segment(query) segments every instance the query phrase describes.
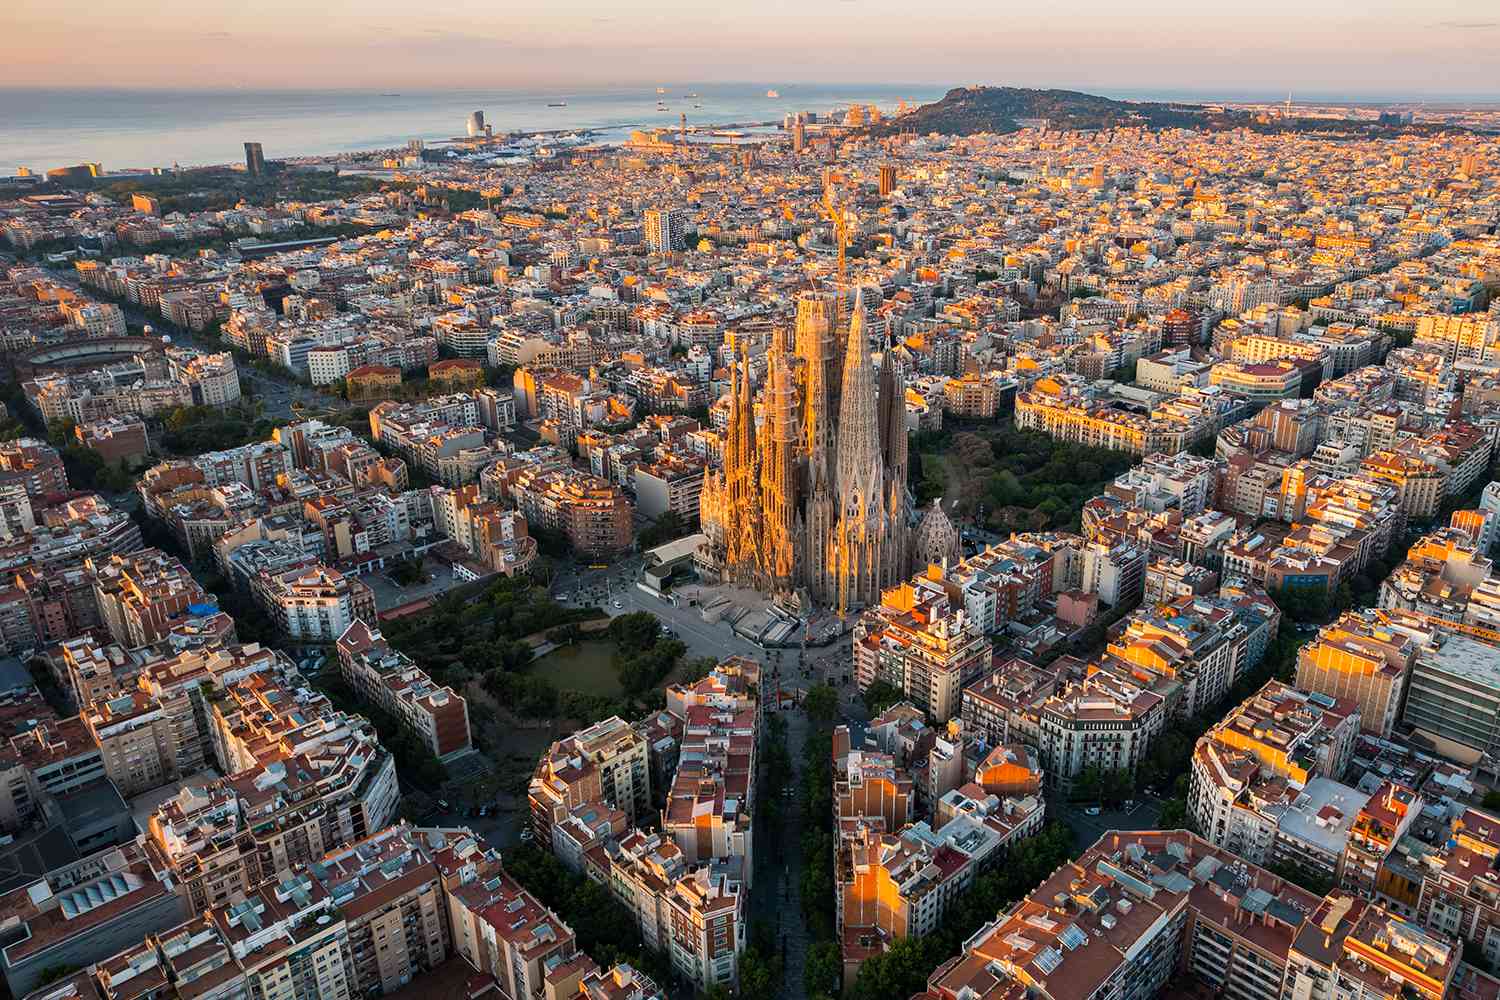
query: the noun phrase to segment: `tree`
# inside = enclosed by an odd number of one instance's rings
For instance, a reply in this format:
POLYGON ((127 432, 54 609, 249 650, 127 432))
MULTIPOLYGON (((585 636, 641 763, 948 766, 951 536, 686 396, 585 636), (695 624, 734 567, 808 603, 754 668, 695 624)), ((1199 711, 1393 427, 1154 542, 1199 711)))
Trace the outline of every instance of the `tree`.
POLYGON ((1189 819, 1186 800, 1181 798, 1173 798, 1164 802, 1158 821, 1158 828, 1166 830, 1177 829, 1187 829, 1189 825, 1189 819))
POLYGON ((681 537, 688 533, 688 529, 676 512, 669 510, 661 515, 649 526, 638 535, 639 546, 643 550, 651 549, 681 537))
POLYGON ((837 716, 839 703, 838 693, 832 686, 825 683, 811 686, 804 697, 803 706, 809 718, 816 723, 823 724, 831 723, 837 716))
POLYGON ((808 994, 825 993, 832 996, 838 992, 842 971, 842 960, 837 944, 831 941, 820 941, 812 944, 806 955, 804 971, 804 987, 808 994))
POLYGON ((1103 775, 1101 797, 1112 805, 1117 805, 1131 796, 1134 790, 1134 782, 1130 772, 1125 768, 1110 770, 1103 775))
POLYGON ((623 650, 638 651, 649 648, 655 641, 659 634, 660 625, 656 616, 648 612, 633 612, 617 616, 611 621, 606 633, 608 637, 618 643, 623 650))
POLYGON ((1267 870, 1319 896, 1326 895, 1333 887, 1333 879, 1329 875, 1316 871, 1297 861, 1279 861, 1265 866, 1267 870))
POLYGON ((904 695, 901 690, 888 682, 883 680, 877 680, 865 690, 862 697, 866 709, 872 717, 880 714, 887 708, 903 699, 904 695))
POLYGON ((68 977, 79 971, 81 966, 74 964, 56 964, 40 970, 36 986, 44 986, 68 977))
POLYGON ((884 953, 869 958, 861 966, 850 996, 856 1000, 888 1000, 899 997, 908 997, 925 990, 928 978, 939 960, 932 937, 913 938, 908 937, 895 940, 884 953))
POLYGON ((1089 766, 1084 768, 1073 783, 1073 799, 1089 802, 1097 802, 1102 798, 1104 790, 1104 774, 1097 766, 1089 766))

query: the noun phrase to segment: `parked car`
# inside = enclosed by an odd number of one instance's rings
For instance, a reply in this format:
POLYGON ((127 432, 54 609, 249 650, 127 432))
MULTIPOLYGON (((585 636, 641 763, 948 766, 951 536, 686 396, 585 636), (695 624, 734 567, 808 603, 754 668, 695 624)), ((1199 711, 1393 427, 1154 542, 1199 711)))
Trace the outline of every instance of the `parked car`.
POLYGON ((1094 805, 1087 807, 1084 811, 1087 816, 1098 816, 1102 810, 1099 805, 1094 805))

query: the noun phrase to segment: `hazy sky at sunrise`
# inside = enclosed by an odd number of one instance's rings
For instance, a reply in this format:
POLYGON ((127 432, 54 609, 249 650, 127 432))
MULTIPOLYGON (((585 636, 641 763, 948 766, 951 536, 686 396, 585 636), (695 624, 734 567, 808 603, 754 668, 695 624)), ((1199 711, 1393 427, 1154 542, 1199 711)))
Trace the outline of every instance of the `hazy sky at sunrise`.
POLYGON ((510 87, 688 82, 904 82, 949 85, 985 83, 1123 90, 1168 89, 1203 93, 1278 90, 1347 94, 1500 95, 1500 0, 1112 0, 1058 0, 1034 5, 978 0, 779 0, 621 3, 604 0, 421 0, 158 0, 148 5, 105 0, 7 0, 0 4, 0 85, 230 88, 510 87))

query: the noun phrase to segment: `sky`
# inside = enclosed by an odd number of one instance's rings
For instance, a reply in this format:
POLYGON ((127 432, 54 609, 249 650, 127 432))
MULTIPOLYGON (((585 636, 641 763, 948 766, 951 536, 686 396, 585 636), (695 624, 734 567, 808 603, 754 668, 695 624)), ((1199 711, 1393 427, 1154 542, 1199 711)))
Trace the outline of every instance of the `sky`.
POLYGON ((1312 95, 1500 98, 1500 3, 1495 0, 1256 0, 1226 5, 1223 0, 1062 0, 1024 5, 993 0, 656 0, 634 3, 603 0, 157 0, 147 5, 110 0, 5 0, 0 5, 0 86, 191 88, 508 88, 693 82, 998 84, 1201 94, 1293 91, 1312 95))

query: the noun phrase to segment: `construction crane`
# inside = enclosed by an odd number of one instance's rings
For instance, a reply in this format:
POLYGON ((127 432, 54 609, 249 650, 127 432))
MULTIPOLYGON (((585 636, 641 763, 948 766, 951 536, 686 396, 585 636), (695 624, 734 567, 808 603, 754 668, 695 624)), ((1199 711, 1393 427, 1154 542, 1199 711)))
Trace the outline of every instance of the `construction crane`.
POLYGON ((835 331, 843 329, 844 294, 847 284, 846 261, 851 229, 855 221, 846 204, 836 196, 834 183, 831 178, 825 185, 824 195, 821 206, 833 229, 837 251, 837 293, 835 324, 835 331))
POLYGON ((1423 613, 1409 611, 1405 613, 1418 618, 1427 624, 1445 631, 1460 633, 1496 645, 1500 645, 1500 632, 1480 626, 1441 618, 1423 613))

